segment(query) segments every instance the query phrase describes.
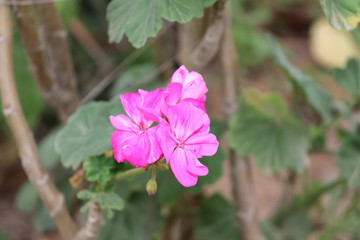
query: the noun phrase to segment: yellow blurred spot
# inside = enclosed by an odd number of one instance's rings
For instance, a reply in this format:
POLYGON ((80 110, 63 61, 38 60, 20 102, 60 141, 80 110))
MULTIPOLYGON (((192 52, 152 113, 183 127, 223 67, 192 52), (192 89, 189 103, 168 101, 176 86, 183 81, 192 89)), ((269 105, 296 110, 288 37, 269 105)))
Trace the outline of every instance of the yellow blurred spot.
POLYGON ((113 154, 113 150, 108 150, 110 151, 105 152, 105 156, 108 157, 112 157, 114 153, 113 154))
POLYGON ((360 59, 360 53, 359 49, 349 33, 345 31, 338 31, 332 28, 328 22, 324 17, 315 21, 310 30, 310 49, 313 56, 316 61, 323 66, 328 68, 341 67, 345 66, 348 58, 354 57, 360 59))

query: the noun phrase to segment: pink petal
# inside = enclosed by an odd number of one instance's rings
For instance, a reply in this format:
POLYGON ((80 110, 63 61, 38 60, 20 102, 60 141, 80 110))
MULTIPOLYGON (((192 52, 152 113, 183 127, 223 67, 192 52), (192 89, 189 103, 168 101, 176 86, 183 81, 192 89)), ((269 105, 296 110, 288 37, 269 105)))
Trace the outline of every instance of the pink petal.
POLYGON ((176 82, 180 83, 184 83, 184 81, 186 77, 186 76, 189 72, 188 71, 184 65, 182 65, 179 69, 175 71, 172 77, 171 81, 172 83, 176 82))
POLYGON ((194 151, 197 157, 207 156, 211 156, 215 154, 217 152, 219 144, 214 134, 210 134, 206 132, 197 132, 197 133, 190 136, 186 142, 186 149, 189 149, 194 151))
POLYGON ((177 146, 177 144, 173 137, 171 135, 170 131, 170 127, 168 123, 164 121, 158 125, 157 134, 157 138, 158 140, 163 153, 168 163, 174 151, 177 146))
POLYGON ((183 85, 183 89, 181 98, 184 99, 188 98, 199 99, 203 97, 204 97, 208 90, 206 86, 206 84, 201 74, 200 74, 196 72, 190 72, 186 77, 184 82, 183 85))
POLYGON ((132 122, 130 118, 124 115, 120 114, 121 115, 114 116, 110 116, 109 118, 112 125, 114 127, 119 130, 126 131, 138 131, 139 128, 137 126, 134 122, 132 122))
POLYGON ((199 129, 203 127, 203 124, 208 122, 208 118, 207 114, 203 111, 195 107, 188 101, 184 101, 174 106, 169 106, 166 116, 170 125, 171 129, 174 133, 176 139, 180 141, 184 141, 195 132, 199 129))
POLYGON ((174 174, 177 179, 183 186, 188 187, 194 186, 197 182, 199 176, 191 174, 187 169, 188 167, 188 162, 186 153, 184 149, 178 148, 177 148, 170 159, 170 165, 172 170, 174 174))
POLYGON ((164 98, 165 96, 165 102, 170 105, 174 105, 178 103, 181 97, 182 89, 182 84, 178 83, 179 82, 176 82, 169 84, 165 91, 164 98))
POLYGON ((193 152, 188 150, 184 150, 185 152, 188 165, 187 164, 187 169, 191 174, 199 176, 204 176, 208 174, 208 168, 201 163, 197 158, 193 152))
POLYGON ((128 115, 135 123, 139 125, 142 121, 142 115, 140 111, 138 110, 137 106, 141 106, 143 101, 142 100, 142 96, 138 93, 127 93, 123 95, 120 95, 120 98, 122 102, 124 109, 128 115))
POLYGON ((119 162, 129 161, 133 166, 138 167, 142 167, 146 166, 150 163, 157 161, 160 157, 162 153, 160 147, 157 142, 155 133, 157 129, 150 129, 142 134, 140 134, 133 132, 128 132, 116 130, 112 135, 111 140, 114 152, 114 158, 119 162))

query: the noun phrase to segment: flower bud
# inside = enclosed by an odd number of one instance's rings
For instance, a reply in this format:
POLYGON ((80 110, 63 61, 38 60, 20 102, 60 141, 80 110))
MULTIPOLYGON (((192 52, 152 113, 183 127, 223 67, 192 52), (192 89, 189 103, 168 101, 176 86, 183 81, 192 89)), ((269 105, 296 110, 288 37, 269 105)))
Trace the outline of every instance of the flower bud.
POLYGON ((151 196, 155 194, 157 190, 157 183, 155 179, 151 179, 147 182, 146 186, 146 190, 149 196, 151 196))

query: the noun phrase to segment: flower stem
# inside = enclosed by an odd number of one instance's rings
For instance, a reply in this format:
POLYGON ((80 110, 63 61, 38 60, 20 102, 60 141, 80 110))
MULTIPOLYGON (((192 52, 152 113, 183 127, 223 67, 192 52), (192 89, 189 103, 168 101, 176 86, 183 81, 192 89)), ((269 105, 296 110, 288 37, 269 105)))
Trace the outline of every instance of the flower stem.
POLYGON ((148 168, 135 168, 124 172, 122 172, 116 175, 112 181, 109 183, 114 183, 129 178, 129 177, 138 175, 148 170, 146 169, 148 168))

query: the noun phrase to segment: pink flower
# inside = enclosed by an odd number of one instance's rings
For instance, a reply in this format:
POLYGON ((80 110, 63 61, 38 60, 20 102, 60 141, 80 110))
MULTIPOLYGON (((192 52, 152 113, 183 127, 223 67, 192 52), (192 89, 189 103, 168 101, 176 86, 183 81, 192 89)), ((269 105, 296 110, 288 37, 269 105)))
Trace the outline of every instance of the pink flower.
POLYGON ((173 106, 169 106, 166 116, 166 120, 163 120, 159 125, 157 132, 158 139, 163 153, 175 176, 182 185, 187 187, 194 186, 197 182, 199 176, 204 176, 208 174, 208 168, 197 159, 203 156, 210 156, 215 154, 218 148, 219 143, 214 135, 209 133, 210 127, 210 120, 208 116, 205 112, 193 106, 192 102, 184 101, 173 106))
POLYGON ((172 77, 171 83, 167 88, 164 95, 166 103, 170 105, 174 105, 184 100, 192 102, 193 105, 205 111, 205 106, 206 94, 208 90, 205 82, 201 74, 194 72, 189 72, 185 66, 181 66, 178 70, 176 70, 172 77))
POLYGON ((119 162, 129 161, 133 165, 136 167, 143 167, 158 160, 161 156, 162 152, 157 141, 156 132, 158 127, 150 127, 153 123, 161 118, 160 111, 160 99, 162 99, 163 91, 162 89, 158 89, 149 93, 140 89, 138 93, 128 93, 120 96, 123 106, 128 116, 124 115, 110 116, 110 122, 116 129, 112 135, 111 140, 115 159, 119 162))

